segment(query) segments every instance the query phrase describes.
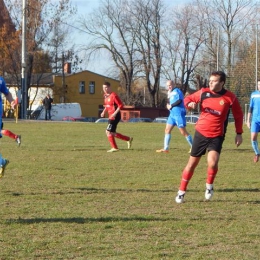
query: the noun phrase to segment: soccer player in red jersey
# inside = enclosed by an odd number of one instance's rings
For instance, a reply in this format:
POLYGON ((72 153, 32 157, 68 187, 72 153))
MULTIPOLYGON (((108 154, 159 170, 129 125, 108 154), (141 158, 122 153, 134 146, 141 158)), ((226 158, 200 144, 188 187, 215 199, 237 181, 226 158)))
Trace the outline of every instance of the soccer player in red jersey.
POLYGON ((229 113, 231 108, 235 121, 236 136, 235 137, 235 143, 237 147, 242 143, 243 123, 243 113, 237 97, 231 92, 224 88, 226 77, 225 73, 221 71, 216 71, 211 73, 209 81, 209 88, 203 88, 193 94, 189 95, 184 99, 184 103, 187 108, 195 108, 196 104, 200 103, 200 109, 201 113, 198 121, 196 124, 192 147, 189 159, 187 164, 183 171, 180 185, 178 193, 175 199, 178 204, 184 202, 184 196, 189 182, 202 156, 208 151, 207 158, 207 173, 205 197, 206 200, 210 200, 213 195, 213 183, 218 171, 218 164, 227 126, 229 113))
POLYGON ((117 126, 121 119, 121 116, 120 109, 123 108, 123 104, 118 95, 114 92, 112 92, 111 86, 109 82, 104 82, 103 86, 104 96, 104 109, 101 114, 101 117, 104 117, 106 112, 108 113, 109 118, 108 125, 106 129, 106 134, 112 148, 106 152, 115 152, 119 150, 115 140, 115 138, 118 138, 122 140, 127 142, 128 145, 128 149, 130 149, 132 145, 133 138, 131 137, 125 136, 121 134, 116 132, 117 126))

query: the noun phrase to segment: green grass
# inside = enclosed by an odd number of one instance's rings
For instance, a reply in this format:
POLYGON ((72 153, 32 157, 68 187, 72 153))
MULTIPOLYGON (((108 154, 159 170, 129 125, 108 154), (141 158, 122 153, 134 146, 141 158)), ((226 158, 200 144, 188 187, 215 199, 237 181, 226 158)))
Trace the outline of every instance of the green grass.
MULTIPOLYGON (((244 126, 244 143, 237 149, 234 144, 234 125, 230 125, 221 156, 218 175, 215 181, 215 192, 213 200, 209 202, 204 201, 206 170, 206 157, 203 157, 189 185, 184 204, 178 205, 174 201, 179 185, 182 170, 188 159, 188 145, 177 129, 173 130, 170 154, 155 154, 156 149, 162 148, 164 132, 164 124, 143 123, 135 124, 120 123, 117 131, 134 137, 133 149, 127 150, 126 142, 118 141, 120 151, 116 153, 107 153, 109 145, 105 135, 106 124, 81 123, 33 122, 17 122, 5 122, 5 128, 22 135, 22 144, 20 148, 16 147, 16 142, 5 136, 0 140, 1 154, 10 160, 4 178, 0 180, 1 190, 0 210, 0 259, 144 259, 259 259, 260 253, 260 212, 259 163, 254 165, 249 130, 244 126)), ((188 129, 193 135, 195 126, 188 124, 188 129)))

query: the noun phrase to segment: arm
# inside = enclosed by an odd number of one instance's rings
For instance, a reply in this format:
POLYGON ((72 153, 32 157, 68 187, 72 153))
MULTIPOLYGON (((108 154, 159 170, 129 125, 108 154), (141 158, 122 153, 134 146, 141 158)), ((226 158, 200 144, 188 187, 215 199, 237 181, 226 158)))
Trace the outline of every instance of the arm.
POLYGON ((237 99, 236 97, 232 106, 232 111, 235 121, 235 126, 236 132, 235 143, 237 147, 242 143, 243 139, 242 140, 243 126, 243 112, 239 103, 237 99))
POLYGON ((123 108, 123 104, 119 97, 116 95, 115 94, 115 98, 114 102, 116 103, 117 107, 117 108, 113 113, 111 116, 113 118, 115 118, 118 113, 120 113, 121 108, 123 108))
POLYGON ((170 110, 174 107, 179 105, 182 101, 183 100, 179 100, 175 101, 175 102, 171 104, 167 104, 167 109, 170 110))
POLYGON ((200 90, 196 92, 185 97, 184 100, 184 104, 186 108, 191 109, 195 109, 196 107, 196 103, 197 105, 200 101, 201 92, 200 90))
POLYGON ((250 121, 252 113, 250 112, 248 112, 247 118, 247 122, 246 123, 248 128, 250 129, 251 125, 250 121))
POLYGON ((101 114, 99 115, 102 117, 104 117, 107 109, 105 106, 101 114))
POLYGON ((16 101, 14 100, 11 93, 10 92, 6 95, 5 96, 6 98, 11 105, 12 109, 14 109, 17 105, 16 101))

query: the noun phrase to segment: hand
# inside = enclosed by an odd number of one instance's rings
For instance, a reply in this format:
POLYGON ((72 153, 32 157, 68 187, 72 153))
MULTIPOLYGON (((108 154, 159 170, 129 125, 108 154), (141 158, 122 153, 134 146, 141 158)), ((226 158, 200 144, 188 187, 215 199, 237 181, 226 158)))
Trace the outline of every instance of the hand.
POLYGON ((15 109, 18 103, 17 100, 13 100, 11 103, 11 108, 14 109, 15 109))
POLYGON ((243 140, 242 135, 238 135, 238 133, 235 138, 235 143, 237 147, 241 145, 239 144, 241 144, 243 140))
POLYGON ((171 105, 167 103, 167 104, 166 106, 169 111, 171 109, 171 105))
POLYGON ((196 103, 194 102, 190 102, 190 104, 189 102, 187 106, 190 108, 195 109, 196 107, 196 103))

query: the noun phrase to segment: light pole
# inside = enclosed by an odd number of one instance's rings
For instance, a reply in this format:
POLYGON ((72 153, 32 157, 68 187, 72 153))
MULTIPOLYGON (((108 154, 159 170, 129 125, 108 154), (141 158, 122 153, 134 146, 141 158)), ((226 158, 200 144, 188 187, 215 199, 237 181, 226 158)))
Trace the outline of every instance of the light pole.
POLYGON ((258 78, 258 24, 256 24, 256 59, 255 63, 256 61, 255 68, 256 66, 255 71, 255 81, 256 81, 255 85, 255 89, 257 90, 258 78))
POLYGON ((27 0, 23 0, 23 5, 22 24, 22 57, 21 64, 22 68, 21 75, 21 117, 23 119, 25 119, 27 115, 27 98, 28 100, 27 93, 27 83, 26 66, 27 68, 26 61, 26 22, 26 10, 27 0))

